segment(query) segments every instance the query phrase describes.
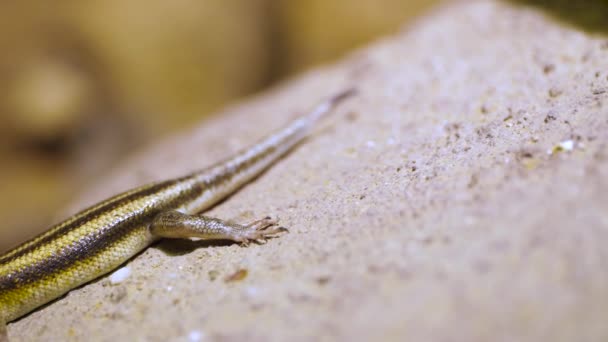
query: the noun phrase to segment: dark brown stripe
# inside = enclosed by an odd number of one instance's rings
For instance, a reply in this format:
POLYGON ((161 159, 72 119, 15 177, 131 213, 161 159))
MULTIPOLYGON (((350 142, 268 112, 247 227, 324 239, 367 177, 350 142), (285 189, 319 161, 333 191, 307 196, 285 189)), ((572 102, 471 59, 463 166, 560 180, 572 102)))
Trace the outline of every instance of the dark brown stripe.
POLYGON ((176 196, 174 200, 170 202, 162 202, 161 204, 144 211, 136 215, 128 215, 119 223, 102 227, 94 234, 90 234, 81 238, 73 245, 69 246, 65 246, 62 250, 58 250, 56 255, 44 259, 37 263, 29 265, 25 268, 5 275, 0 275, 0 292, 6 291, 30 284, 68 269, 78 262, 92 258, 97 255, 105 252, 116 245, 116 243, 129 234, 132 229, 140 227, 148 223, 157 215, 163 211, 176 208, 183 203, 184 199, 193 198, 200 195, 203 190, 200 186, 194 186, 180 196, 176 196))
POLYGON ((104 205, 88 213, 86 212, 99 205, 97 204, 83 210, 67 220, 53 226, 49 230, 55 229, 57 227, 64 226, 35 243, 31 244, 25 248, 22 247, 42 236, 47 232, 38 235, 0 257, 0 265, 7 263, 35 250, 39 247, 66 234, 82 225, 86 222, 96 218, 105 213, 121 205, 126 202, 158 192, 171 186, 178 182, 177 180, 170 180, 155 184, 132 194, 124 198, 120 198, 121 194, 117 195, 112 198, 108 199, 104 205), (71 219, 74 220, 68 224, 64 224, 71 219), (15 253, 16 249, 22 249, 15 253), (116 198, 116 200, 111 199, 116 198))
MULTIPOLYGON (((263 148, 261 152, 256 153, 252 153, 250 149, 243 150, 237 154, 237 156, 219 163, 200 172, 199 174, 203 174, 207 173, 215 167, 232 164, 234 160, 241 158, 245 155, 252 154, 250 157, 233 166, 230 170, 226 170, 226 168, 222 168, 219 172, 217 172, 205 182, 205 185, 209 187, 220 187, 224 184, 229 183, 232 179, 275 152, 277 148, 277 144, 268 144, 267 139, 273 138, 270 137, 255 145, 258 149, 261 144, 265 143, 268 145, 263 148)), ((291 138, 288 136, 280 140, 279 139, 279 144, 284 144, 285 138, 291 138)))

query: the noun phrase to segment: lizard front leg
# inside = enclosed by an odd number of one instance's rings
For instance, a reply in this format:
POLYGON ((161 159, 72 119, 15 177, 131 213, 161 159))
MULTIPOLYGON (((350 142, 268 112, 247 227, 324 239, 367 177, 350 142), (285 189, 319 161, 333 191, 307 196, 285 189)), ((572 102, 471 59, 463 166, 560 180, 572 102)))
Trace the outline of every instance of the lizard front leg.
POLYGON ((165 238, 198 238, 208 240, 230 240, 239 242, 245 245, 250 241, 263 242, 268 238, 282 232, 287 232, 286 228, 277 226, 277 221, 268 217, 258 220, 246 225, 242 225, 206 216, 198 215, 189 215, 176 211, 169 211, 158 215, 152 222, 149 229, 153 236, 165 238))

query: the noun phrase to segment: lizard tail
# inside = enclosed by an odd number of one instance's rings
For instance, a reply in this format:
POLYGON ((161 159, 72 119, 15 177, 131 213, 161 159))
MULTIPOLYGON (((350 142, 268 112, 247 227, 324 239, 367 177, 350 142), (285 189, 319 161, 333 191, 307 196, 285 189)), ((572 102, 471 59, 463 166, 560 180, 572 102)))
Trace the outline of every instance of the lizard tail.
POLYGON ((315 108, 307 115, 307 119, 311 126, 321 119, 337 105, 344 100, 356 94, 357 92, 356 88, 350 88, 331 97, 327 100, 321 103, 315 108))
POLYGON ((341 102, 356 93, 354 87, 335 95, 319 104, 310 112, 296 119, 283 128, 268 136, 249 148, 243 150, 232 157, 192 175, 200 182, 206 184, 212 184, 219 183, 218 179, 222 179, 222 189, 215 193, 205 203, 201 202, 200 206, 208 205, 222 198, 261 173, 269 166, 302 141, 314 127, 316 122, 325 116, 341 102), (231 177, 226 177, 227 173, 231 177))

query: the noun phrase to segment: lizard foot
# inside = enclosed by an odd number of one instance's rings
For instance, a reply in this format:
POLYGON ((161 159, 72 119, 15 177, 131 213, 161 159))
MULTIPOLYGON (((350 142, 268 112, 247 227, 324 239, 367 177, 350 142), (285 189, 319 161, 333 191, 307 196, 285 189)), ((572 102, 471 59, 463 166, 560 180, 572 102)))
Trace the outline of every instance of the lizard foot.
POLYGON ((254 241, 258 243, 262 244, 266 242, 268 238, 271 238, 278 234, 289 231, 286 227, 278 226, 278 219, 273 219, 268 216, 264 218, 250 223, 244 226, 237 239, 242 245, 247 246, 249 242, 254 241))

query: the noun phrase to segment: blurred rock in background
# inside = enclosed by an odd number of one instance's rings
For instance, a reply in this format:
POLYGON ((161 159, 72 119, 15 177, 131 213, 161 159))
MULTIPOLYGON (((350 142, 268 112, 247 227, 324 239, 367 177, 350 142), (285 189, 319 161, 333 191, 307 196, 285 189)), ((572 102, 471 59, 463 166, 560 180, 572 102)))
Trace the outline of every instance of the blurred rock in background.
POLYGON ((380 36, 391 33, 430 6, 435 1, 361 0, 243 0, 170 1, 150 0, 90 0, 47 3, 27 1, 0 3, 0 131, 0 155, 0 252, 40 232, 60 218, 53 215, 81 186, 103 173, 132 150, 150 140, 200 120, 231 100, 256 92, 294 73, 342 56, 348 51, 380 36))

